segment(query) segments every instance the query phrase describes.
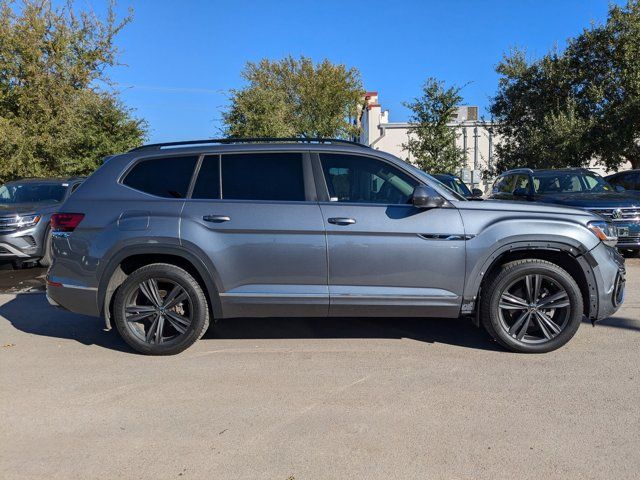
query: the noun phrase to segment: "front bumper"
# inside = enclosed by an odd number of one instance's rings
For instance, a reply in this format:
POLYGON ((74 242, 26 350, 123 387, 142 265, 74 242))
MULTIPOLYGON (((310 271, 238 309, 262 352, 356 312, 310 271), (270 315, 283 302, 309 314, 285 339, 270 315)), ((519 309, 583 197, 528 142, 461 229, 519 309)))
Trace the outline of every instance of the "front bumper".
POLYGON ((17 230, 6 233, 0 233, 0 260, 25 260, 33 258, 39 258, 43 256, 44 247, 43 244, 44 234, 37 226, 32 228, 17 230))
POLYGON ((591 264, 597 287, 597 302, 598 306, 596 315, 591 315, 592 320, 597 321, 608 317, 614 314, 621 306, 624 300, 626 274, 624 257, 615 249, 607 246, 601 243, 588 253, 592 260, 591 264))
POLYGON ((617 247, 623 249, 631 248, 633 249, 640 248, 640 221, 614 221, 613 223, 619 231, 617 247))

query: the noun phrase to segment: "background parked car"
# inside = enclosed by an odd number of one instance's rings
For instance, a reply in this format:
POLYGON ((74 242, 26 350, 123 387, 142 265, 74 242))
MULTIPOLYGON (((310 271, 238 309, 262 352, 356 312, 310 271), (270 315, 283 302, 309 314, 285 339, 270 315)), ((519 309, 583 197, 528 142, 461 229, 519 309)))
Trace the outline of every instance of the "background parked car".
POLYGON ((447 187, 468 199, 481 199, 483 194, 482 190, 475 188, 471 189, 463 182, 461 178, 451 174, 436 174, 432 176, 441 182, 447 187))
POLYGON ((0 262, 12 262, 18 267, 25 263, 34 263, 39 261, 42 266, 49 266, 51 259, 49 225, 50 216, 57 211, 60 206, 82 182, 83 178, 75 177, 63 179, 28 179, 6 183, 0 187, 0 262))
POLYGON ((576 207, 592 211, 614 222, 618 230, 618 248, 640 251, 640 198, 625 191, 618 191, 602 177, 595 173, 586 169, 535 170, 523 168, 505 172, 495 180, 490 198, 501 200, 517 200, 541 202, 576 207))
POLYGON ((622 187, 630 193, 640 196, 640 169, 624 171, 605 177, 607 181, 615 187, 622 187))

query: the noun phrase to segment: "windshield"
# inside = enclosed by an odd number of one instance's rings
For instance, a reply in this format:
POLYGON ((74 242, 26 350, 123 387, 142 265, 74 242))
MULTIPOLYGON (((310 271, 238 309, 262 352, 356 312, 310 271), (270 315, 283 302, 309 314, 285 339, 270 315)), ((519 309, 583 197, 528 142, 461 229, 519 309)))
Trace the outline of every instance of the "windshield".
POLYGON ((460 178, 456 177, 452 177, 436 175, 435 177, 443 183, 447 187, 457 193, 466 197, 473 195, 467 186, 460 178))
POLYGON ((12 183, 0 186, 0 204, 35 203, 61 202, 64 198, 67 186, 64 184, 42 183, 44 184, 32 183, 12 183))
POLYGON ((601 177, 594 173, 588 172, 542 172, 533 174, 534 193, 541 194, 573 193, 590 192, 601 192, 614 191, 613 187, 601 177))
POLYGON ((467 201, 467 198, 448 187, 439 180, 430 175, 422 170, 407 162, 405 167, 410 170, 416 175, 426 180, 426 183, 432 183, 436 188, 442 188, 451 195, 457 200, 467 201))

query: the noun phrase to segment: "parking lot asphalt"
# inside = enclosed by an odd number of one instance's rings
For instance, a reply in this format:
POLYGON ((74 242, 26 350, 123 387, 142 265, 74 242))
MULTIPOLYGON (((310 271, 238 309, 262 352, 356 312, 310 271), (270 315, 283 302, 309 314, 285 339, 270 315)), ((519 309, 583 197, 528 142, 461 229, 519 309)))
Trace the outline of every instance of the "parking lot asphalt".
POLYGON ((466 320, 414 319, 247 319, 223 321, 184 354, 171 357, 146 357, 133 353, 115 333, 103 331, 101 319, 80 316, 51 308, 37 285, 42 272, 0 272, 0 289, 13 274, 28 293, 0 294, 0 477, 4 479, 176 478, 211 479, 363 479, 418 478, 445 479, 638 478, 640 463, 640 259, 628 259, 628 292, 624 308, 595 328, 585 322, 573 340, 561 350, 540 356, 506 353, 466 320))

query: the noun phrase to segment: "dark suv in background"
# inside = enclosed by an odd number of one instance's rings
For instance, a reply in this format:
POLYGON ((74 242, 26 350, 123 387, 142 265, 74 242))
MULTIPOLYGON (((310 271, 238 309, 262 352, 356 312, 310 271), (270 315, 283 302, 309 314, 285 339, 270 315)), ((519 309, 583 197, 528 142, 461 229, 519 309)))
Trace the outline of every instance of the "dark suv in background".
POLYGON ((535 170, 524 168, 507 171, 496 179, 492 189, 491 198, 499 200, 515 200, 537 202, 575 207, 591 211, 612 222, 618 228, 618 248, 638 251, 640 247, 640 199, 621 188, 617 189, 596 173, 586 169, 571 169, 535 170))
POLYGON ((462 180, 461 178, 452 174, 434 174, 433 177, 440 181, 448 188, 470 200, 480 200, 483 194, 482 190, 475 188, 470 189, 462 180))
POLYGON ((51 261, 50 232, 49 223, 50 217, 81 183, 84 178, 75 177, 71 178, 41 179, 28 179, 10 182, 0 186, 0 261, 13 262, 15 266, 19 266, 23 263, 34 263, 39 261, 42 266, 49 266, 51 261))
POLYGON ((184 350, 201 337, 211 321, 239 317, 426 317, 455 318, 464 315, 481 325, 502 345, 517 352, 546 352, 563 346, 577 331, 584 314, 593 321, 612 315, 623 301, 625 278, 624 261, 615 249, 615 229, 601 217, 583 210, 523 202, 472 202, 444 187, 430 175, 391 155, 358 144, 335 140, 249 140, 227 139, 148 145, 109 159, 79 187, 52 219, 54 261, 48 272, 47 293, 51 303, 79 313, 105 317, 108 327, 113 319, 120 334, 135 349, 146 354, 172 354, 184 350))
POLYGON ((622 187, 626 191, 635 195, 640 196, 640 169, 635 170, 629 170, 616 173, 605 177, 607 181, 615 187, 622 187))

